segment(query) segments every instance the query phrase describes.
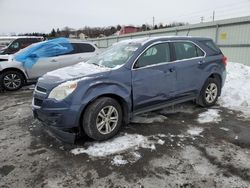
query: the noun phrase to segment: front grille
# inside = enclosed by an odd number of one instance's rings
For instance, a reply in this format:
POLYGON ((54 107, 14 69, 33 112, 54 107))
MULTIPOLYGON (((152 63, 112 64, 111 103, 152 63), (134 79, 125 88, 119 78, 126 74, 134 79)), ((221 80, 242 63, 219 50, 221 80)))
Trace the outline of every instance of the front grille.
POLYGON ((41 107, 43 102, 43 100, 35 98, 34 99, 34 105, 37 106, 41 107))
POLYGON ((48 92, 47 91, 46 89, 39 86, 36 86, 36 91, 44 93, 48 92))

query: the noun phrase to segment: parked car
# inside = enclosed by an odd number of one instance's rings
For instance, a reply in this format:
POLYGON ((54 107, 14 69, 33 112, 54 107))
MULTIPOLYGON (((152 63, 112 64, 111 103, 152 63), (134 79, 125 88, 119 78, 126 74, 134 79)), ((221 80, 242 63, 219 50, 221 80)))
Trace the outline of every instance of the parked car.
POLYGON ((198 104, 205 107, 209 107, 215 104, 221 93, 221 89, 225 81, 226 75, 226 58, 210 38, 188 37, 162 37, 156 38, 139 39, 119 42, 102 53, 89 60, 88 62, 50 72, 39 79, 34 92, 33 101, 33 109, 34 117, 38 119, 46 125, 55 134, 61 139, 67 142, 73 142, 76 136, 84 132, 90 137, 96 140, 104 140, 112 137, 117 134, 122 125, 128 123, 133 116, 138 114, 147 112, 187 101, 194 101, 198 104), (73 77, 70 72, 76 72, 73 77))
POLYGON ((0 86, 7 90, 12 91, 20 89, 24 84, 31 82, 36 82, 37 78, 50 71, 60 68, 68 66, 73 65, 82 61, 86 61, 93 56, 98 52, 98 48, 93 44, 89 42, 85 42, 78 40, 71 40, 63 38, 59 38, 34 44, 20 51, 12 56, 9 56, 7 61, 6 57, 3 57, 2 62, 0 59, 0 86))
MULTIPOLYGON (((26 47, 34 43, 40 42, 44 40, 44 38, 43 37, 33 36, 18 36, 16 37, 4 37, 4 39, 8 39, 10 40, 8 46, 4 47, 3 46, 0 50, 0 55, 11 54, 13 54, 26 47)), ((1 36, 0 39, 1 41, 1 36)))

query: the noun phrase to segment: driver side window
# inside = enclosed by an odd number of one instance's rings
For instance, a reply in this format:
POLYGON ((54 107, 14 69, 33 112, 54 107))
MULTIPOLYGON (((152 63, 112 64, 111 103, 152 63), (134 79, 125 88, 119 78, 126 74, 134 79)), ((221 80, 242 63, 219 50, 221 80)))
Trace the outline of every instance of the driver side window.
POLYGON ((162 44, 157 44, 153 46, 152 46, 143 53, 139 58, 136 63, 134 68, 139 68, 154 65, 167 62, 170 62, 170 48, 168 43, 160 43, 162 44))

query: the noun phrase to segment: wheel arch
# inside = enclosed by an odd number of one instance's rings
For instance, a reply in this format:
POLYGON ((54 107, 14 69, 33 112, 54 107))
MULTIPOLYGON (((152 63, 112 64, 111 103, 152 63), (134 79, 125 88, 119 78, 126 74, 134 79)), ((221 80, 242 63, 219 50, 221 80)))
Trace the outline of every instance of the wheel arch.
POLYGON ((87 103, 87 104, 81 112, 81 114, 79 120, 79 126, 82 131, 83 131, 82 126, 81 127, 82 123, 83 117, 86 110, 88 106, 92 104, 92 103, 98 99, 103 97, 107 97, 115 99, 120 105, 122 110, 123 118, 123 123, 126 124, 128 123, 130 118, 129 107, 125 99, 122 97, 116 94, 110 93, 104 93, 106 94, 102 94, 95 97, 87 103))
POLYGON ((26 84, 27 80, 27 76, 21 69, 15 68, 7 68, 5 69, 0 72, 1 74, 8 71, 15 71, 20 73, 20 75, 21 73, 23 77, 26 84))

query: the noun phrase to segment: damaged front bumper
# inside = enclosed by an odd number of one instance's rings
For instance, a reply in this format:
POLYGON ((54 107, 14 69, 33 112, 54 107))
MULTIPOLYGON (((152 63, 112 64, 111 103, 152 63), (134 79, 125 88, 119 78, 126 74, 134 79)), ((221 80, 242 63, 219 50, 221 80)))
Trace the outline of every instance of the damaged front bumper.
POLYGON ((76 139, 79 134, 79 130, 75 127, 63 124, 65 123, 64 119, 68 117, 63 116, 65 115, 64 114, 57 111, 44 111, 40 109, 33 108, 33 114, 34 118, 35 118, 42 122, 43 125, 57 138, 62 141, 67 143, 74 144, 76 139))

